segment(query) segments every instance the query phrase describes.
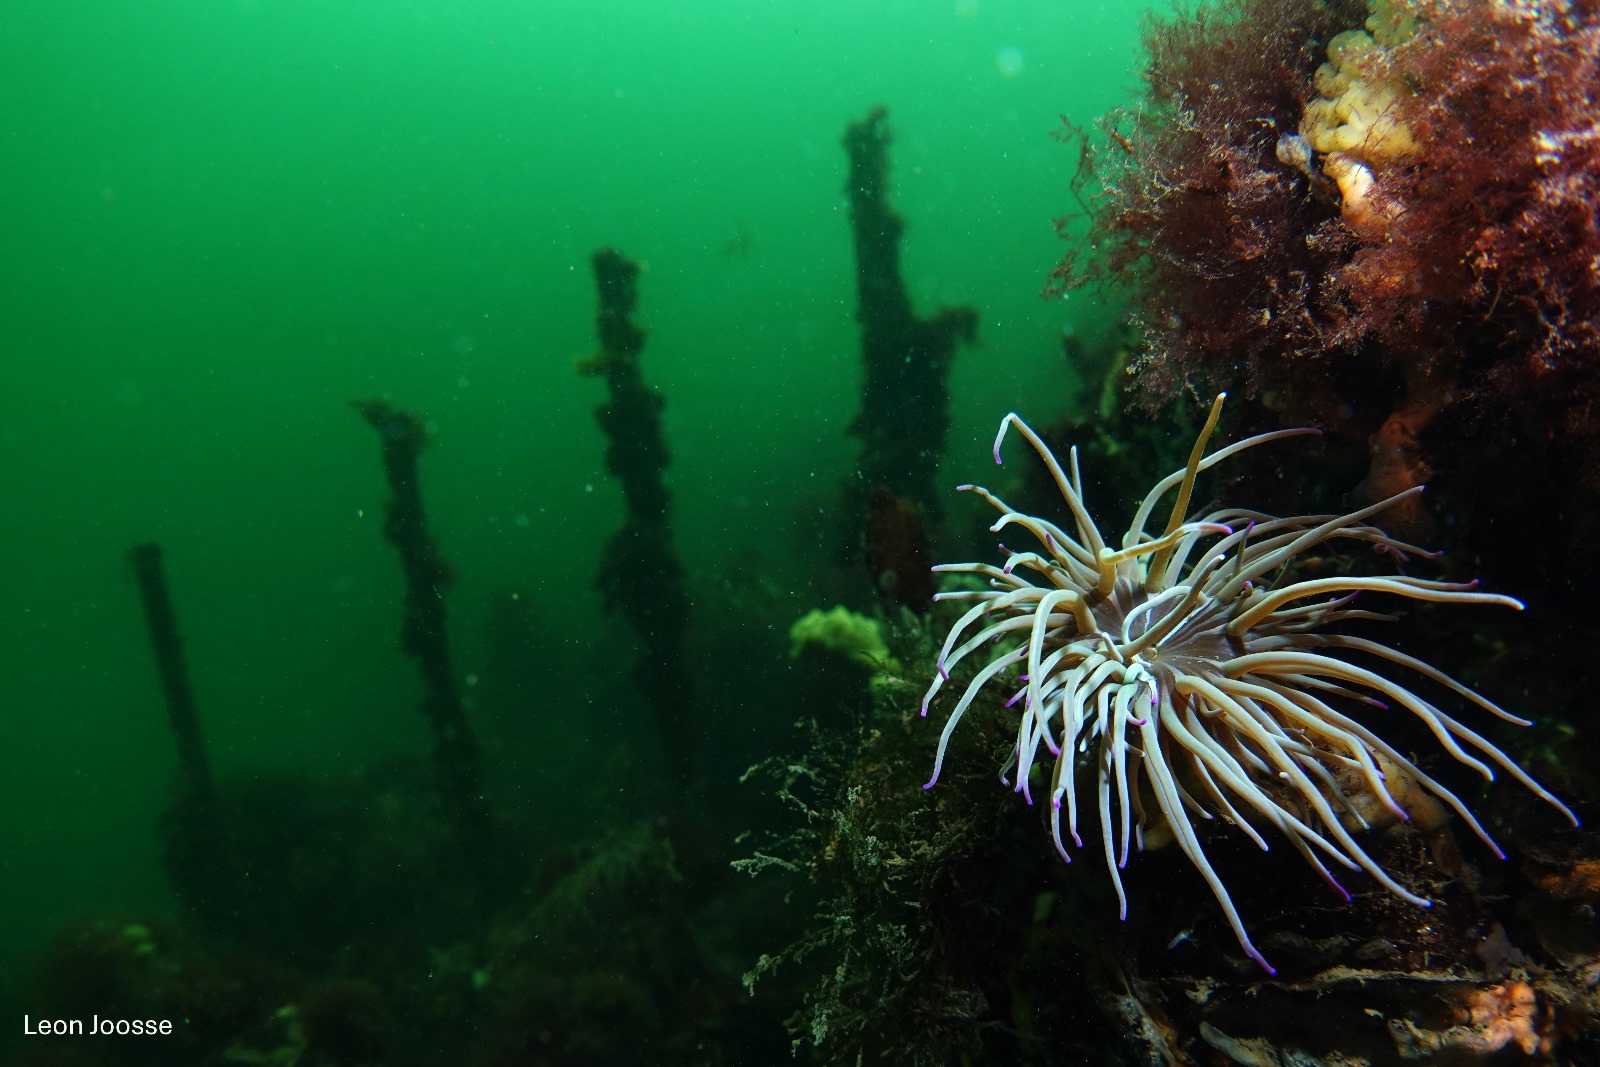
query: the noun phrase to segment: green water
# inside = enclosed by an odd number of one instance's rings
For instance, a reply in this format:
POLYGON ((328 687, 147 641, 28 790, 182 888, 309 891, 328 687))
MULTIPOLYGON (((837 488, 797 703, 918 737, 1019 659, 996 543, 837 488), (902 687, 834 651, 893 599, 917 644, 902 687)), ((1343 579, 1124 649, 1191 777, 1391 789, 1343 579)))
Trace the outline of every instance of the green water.
MULTIPOLYGON (((797 512, 831 499, 858 449, 844 429, 856 408, 859 375, 840 133, 876 103, 891 107, 896 204, 908 220, 905 271, 920 309, 966 301, 981 309, 981 347, 964 352, 953 373, 952 483, 984 461, 998 415, 1013 407, 1049 419, 1072 401, 1058 332, 1097 329, 1093 307, 1042 302, 1036 294, 1059 249, 1049 219, 1066 209, 1073 154, 1048 138, 1063 112, 1082 122, 1126 99, 1134 85, 1136 6, 1038 0, 599 2, 45 2, 0 4, 0 661, 5 662, 0 755, 0 963, 13 968, 63 920, 169 906, 153 824, 170 799, 173 751, 125 552, 142 539, 163 543, 213 761, 222 779, 278 768, 329 773, 427 746, 414 669, 396 649, 400 572, 380 530, 384 490, 374 437, 346 401, 375 395, 424 414, 437 429, 423 466, 432 526, 461 577, 450 599, 462 674, 482 669, 482 621, 490 600, 514 588, 534 597, 546 626, 585 648, 607 631, 592 583, 604 538, 622 519, 592 412, 604 389, 572 368, 593 346, 591 251, 612 244, 646 263, 640 319, 652 330, 645 373, 665 393, 680 546, 695 583, 753 545, 803 598, 806 574, 788 560, 797 512)), ((584 667, 598 675, 625 671, 626 648, 584 667)))

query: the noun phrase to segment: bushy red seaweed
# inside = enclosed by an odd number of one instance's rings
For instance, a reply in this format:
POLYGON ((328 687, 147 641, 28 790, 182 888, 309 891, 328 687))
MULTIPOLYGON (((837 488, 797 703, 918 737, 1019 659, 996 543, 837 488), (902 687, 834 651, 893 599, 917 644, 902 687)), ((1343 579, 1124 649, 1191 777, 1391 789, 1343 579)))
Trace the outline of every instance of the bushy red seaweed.
POLYGON ((1416 0, 1406 6, 1420 18, 1416 34, 1380 52, 1376 77, 1392 76, 1410 90, 1394 107, 1420 149, 1410 155, 1368 161, 1388 213, 1384 226, 1356 231, 1341 217, 1340 190, 1321 172, 1322 156, 1280 159, 1280 138, 1294 139, 1331 35, 1363 24, 1366 5, 1308 0, 1220 0, 1147 26, 1147 104, 1101 120, 1105 139, 1085 140, 1081 182, 1094 184, 1088 233, 1051 276, 1056 288, 1108 281, 1130 287, 1146 348, 1134 367, 1140 398, 1155 406, 1189 382, 1206 390, 1239 380, 1302 417, 1324 417, 1340 404, 1394 412, 1374 436, 1369 493, 1414 484, 1427 470, 1426 434, 1435 414, 1471 399, 1474 410, 1590 440, 1591 458, 1600 452, 1600 112, 1600 0, 1416 0))
POLYGON ((1264 365, 1327 346, 1328 324, 1317 309, 1322 285, 1339 262, 1338 250, 1307 243, 1308 234, 1337 217, 1337 206, 1307 195, 1305 177, 1276 159, 1278 138, 1295 131, 1330 36, 1359 22, 1365 8, 1348 0, 1322 5, 1303 0, 1220 0, 1184 16, 1148 21, 1145 29, 1147 104, 1138 110, 1114 112, 1101 120, 1106 142, 1084 140, 1079 183, 1099 185, 1089 203, 1090 233, 1056 266, 1051 287, 1064 290, 1088 283, 1130 283, 1137 296, 1134 314, 1144 334, 1145 354, 1133 366, 1145 399, 1163 402, 1187 379, 1206 390, 1241 375, 1258 383, 1264 365))
POLYGON ((1600 204, 1600 0, 1430 0, 1417 6, 1422 19, 1418 33, 1389 56, 1393 71, 1417 89, 1403 115, 1423 150, 1421 157, 1376 173, 1377 180, 1403 208, 1383 240, 1363 246, 1331 282, 1331 296, 1351 308, 1359 331, 1399 346, 1426 336, 1418 350, 1444 362, 1435 372, 1473 391, 1497 393, 1503 402, 1534 402, 1550 416, 1550 429, 1586 436, 1600 433, 1600 204))

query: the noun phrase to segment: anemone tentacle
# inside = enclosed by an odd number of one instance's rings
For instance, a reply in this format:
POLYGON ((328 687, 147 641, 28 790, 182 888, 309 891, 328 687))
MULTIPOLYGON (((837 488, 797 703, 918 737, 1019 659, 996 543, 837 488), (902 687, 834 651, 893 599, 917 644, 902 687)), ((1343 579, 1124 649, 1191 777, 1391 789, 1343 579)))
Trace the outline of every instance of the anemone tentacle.
POLYGON ((1049 788, 1051 839, 1062 859, 1072 861, 1063 833, 1080 849, 1077 766, 1083 761, 1099 819, 1102 851, 1125 919, 1129 903, 1121 872, 1159 819, 1211 889, 1244 952, 1271 973, 1204 850, 1194 820, 1231 824, 1264 851, 1270 844, 1247 816, 1282 835, 1337 893, 1350 900, 1324 861, 1369 875, 1392 894, 1419 906, 1429 906, 1368 855, 1351 831, 1371 828, 1352 794, 1365 794, 1399 821, 1410 817, 1393 795, 1397 775, 1453 810, 1492 851, 1504 855, 1464 802, 1333 700, 1385 712, 1397 707, 1420 721, 1454 760, 1492 780, 1497 767, 1577 824, 1572 811, 1493 743, 1384 671, 1401 667, 1456 698, 1511 724, 1530 725, 1443 671, 1384 643, 1325 629, 1349 621, 1394 621, 1395 617, 1353 604, 1373 594, 1449 604, 1523 608, 1521 601, 1465 583, 1416 578, 1403 573, 1291 579, 1293 563, 1313 548, 1337 541, 1365 545, 1396 563, 1440 554, 1390 537, 1366 521, 1416 496, 1419 486, 1346 514, 1279 517, 1239 507, 1187 517, 1198 474, 1249 448, 1319 432, 1305 427, 1264 433, 1206 452, 1226 394, 1217 396, 1185 466, 1156 481, 1113 549, 1084 502, 1076 448, 1064 470, 1041 437, 1013 412, 1001 420, 993 458, 1013 428, 1045 463, 1070 514, 1072 530, 1014 509, 984 487, 963 484, 1001 514, 990 530, 1019 529, 1035 537, 1042 549, 1005 552, 1003 566, 979 562, 939 565, 933 570, 984 578, 989 588, 941 591, 935 601, 968 603, 940 649, 921 714, 968 656, 994 644, 998 651, 973 674, 943 724, 928 789, 937 782, 957 723, 990 682, 1003 682, 1018 713, 1016 740, 1000 778, 1031 803, 1034 764, 1054 759, 1049 788), (1158 535, 1145 531, 1154 510, 1176 489, 1170 516, 1158 535), (1367 657, 1368 667, 1340 656, 1348 652, 1367 657))

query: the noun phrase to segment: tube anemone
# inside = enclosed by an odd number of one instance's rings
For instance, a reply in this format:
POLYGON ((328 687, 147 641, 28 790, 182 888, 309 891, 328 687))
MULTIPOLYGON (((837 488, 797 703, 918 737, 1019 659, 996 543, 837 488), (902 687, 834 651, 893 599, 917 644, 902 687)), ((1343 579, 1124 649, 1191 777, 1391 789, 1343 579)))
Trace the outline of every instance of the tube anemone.
POLYGON ((1463 801, 1342 707, 1400 708, 1419 719, 1453 758, 1492 780, 1497 767, 1577 823, 1571 811, 1491 742, 1388 674, 1399 667, 1505 721, 1530 725, 1431 665, 1381 643, 1337 632, 1338 623, 1394 618, 1352 606, 1359 593, 1379 593, 1425 601, 1523 608, 1513 597, 1478 591, 1476 582, 1456 583, 1393 575, 1286 580, 1297 558, 1328 541, 1362 542, 1398 561, 1437 554, 1390 537, 1366 521, 1422 492, 1417 486, 1349 514, 1278 517, 1233 507, 1186 519, 1197 474, 1246 449, 1319 431, 1284 428, 1205 452, 1226 397, 1218 395, 1185 467, 1156 482, 1115 549, 1108 544, 1084 504, 1076 448, 1065 471, 1040 437, 1014 413, 1005 416, 994 446, 996 463, 1006 434, 1014 427, 1045 463, 1071 515, 1073 533, 1043 518, 1017 512, 984 487, 965 485, 1002 513, 991 531, 1017 526, 1038 540, 1036 551, 1009 551, 1002 565, 962 562, 933 569, 987 578, 989 589, 940 592, 936 600, 971 602, 942 645, 921 714, 963 661, 980 649, 999 649, 970 679, 941 732, 930 789, 939 777, 950 738, 968 708, 990 681, 1017 688, 1005 706, 1019 709, 1015 746, 1000 778, 1032 803, 1034 764, 1054 760, 1048 776, 1051 836, 1062 859, 1072 862, 1062 831, 1079 849, 1078 775, 1094 782, 1101 847, 1126 920, 1127 900, 1120 873, 1152 828, 1163 825, 1209 885, 1246 955, 1276 973, 1253 944, 1196 831, 1195 820, 1223 819, 1266 850, 1256 823, 1278 830, 1347 902, 1327 864, 1368 873, 1395 896, 1429 907, 1372 859, 1346 828, 1368 829, 1373 800, 1401 820, 1410 818, 1394 796, 1404 779, 1450 807, 1497 856, 1505 856, 1463 801), (1171 514, 1159 533, 1146 531, 1159 503, 1176 488, 1171 514))

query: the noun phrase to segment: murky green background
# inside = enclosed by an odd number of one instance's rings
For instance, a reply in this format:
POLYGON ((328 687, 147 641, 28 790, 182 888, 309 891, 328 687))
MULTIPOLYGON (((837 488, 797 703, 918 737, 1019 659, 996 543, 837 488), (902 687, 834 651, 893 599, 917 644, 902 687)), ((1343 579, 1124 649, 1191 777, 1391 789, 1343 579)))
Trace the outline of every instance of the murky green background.
MULTIPOLYGON (((481 670, 487 605, 514 588, 533 598, 545 628, 578 649, 615 630, 618 654, 581 665, 598 676, 626 671, 626 633, 602 619, 592 582, 602 542, 622 516, 592 412, 604 389, 572 368, 592 347, 591 251, 611 243, 646 263, 640 319, 652 329, 645 374, 667 394, 680 546, 698 582, 755 545, 778 582, 804 589, 804 571, 786 562, 799 515, 831 501, 858 448, 843 430, 858 406, 853 267, 843 197, 842 128, 880 102, 892 108, 896 203, 908 220, 905 267, 920 309, 963 300, 980 308, 982 344, 957 362, 951 462, 981 470, 998 416, 1011 407, 1048 419, 1072 401, 1058 333, 1098 328, 1093 307, 1037 298, 1059 246, 1049 220, 1067 209, 1073 153, 1049 138, 1063 112, 1084 124, 1134 88, 1136 5, 1043 0, 874 0, 194 2, 12 0, 0 6, 0 867, 0 963, 11 968, 63 919, 166 904, 153 824, 169 798, 173 751, 125 552, 141 539, 163 543, 214 765, 223 778, 265 769, 341 770, 393 751, 426 751, 415 671, 396 650, 400 570, 380 531, 384 489, 374 436, 346 401, 376 395, 427 415, 437 431, 423 466, 432 524, 461 578, 450 600, 461 672, 481 670)), ((605 752, 605 715, 574 725, 605 752)))

